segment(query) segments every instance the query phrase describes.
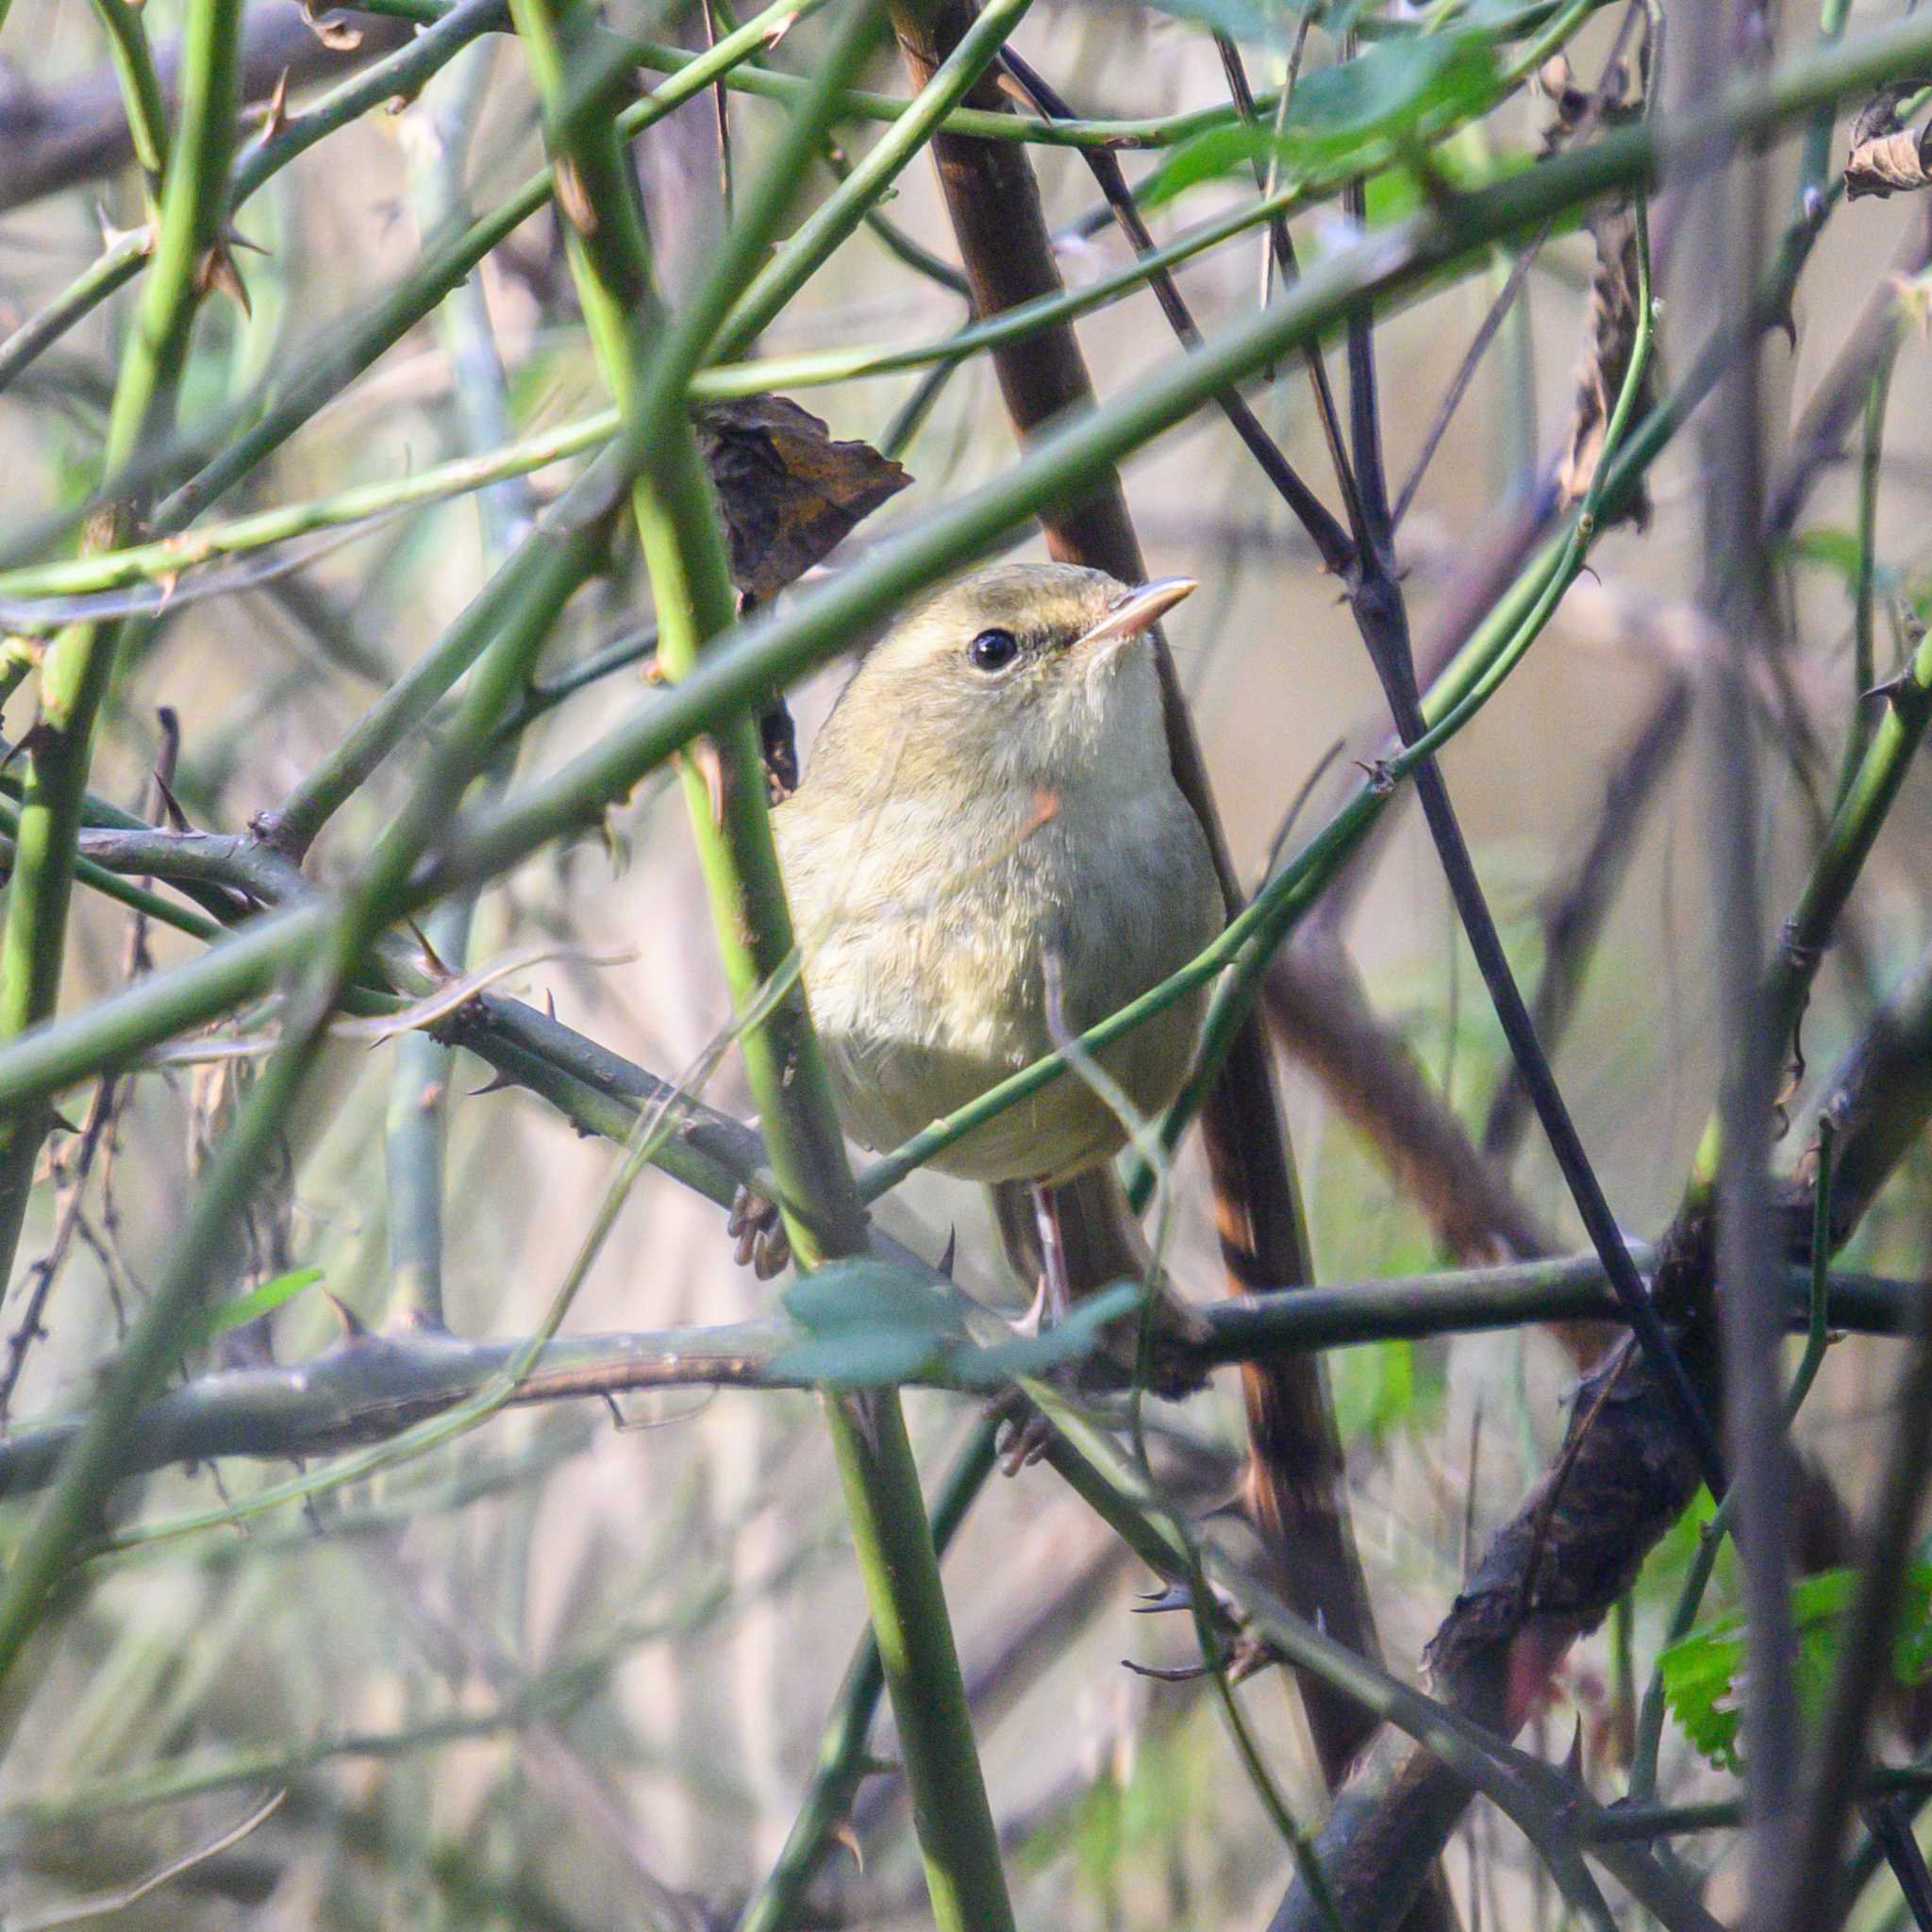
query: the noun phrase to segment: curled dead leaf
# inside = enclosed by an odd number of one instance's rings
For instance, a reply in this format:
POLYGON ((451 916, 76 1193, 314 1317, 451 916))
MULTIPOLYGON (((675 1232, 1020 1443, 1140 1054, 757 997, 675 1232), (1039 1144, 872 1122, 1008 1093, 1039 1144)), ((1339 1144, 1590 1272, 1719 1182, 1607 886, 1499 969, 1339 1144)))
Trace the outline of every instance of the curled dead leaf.
POLYGON ((1932 186, 1932 122, 1916 129, 1904 125, 1901 110, 1913 97, 1924 93, 1932 83, 1922 77, 1890 83, 1872 97, 1853 119, 1844 177, 1846 200, 1885 196, 1932 186))
POLYGON ((764 394, 706 406, 696 412, 695 428, 727 527, 732 575, 741 591, 761 602, 774 596, 829 553, 858 523, 912 480, 901 466, 860 441, 835 440, 824 423, 782 395, 764 394))
MULTIPOLYGON (((1639 267, 1637 224, 1631 202, 1625 199, 1594 207, 1585 218, 1597 252, 1588 315, 1586 347, 1579 364, 1571 428, 1557 477, 1559 500, 1566 508, 1584 499, 1597 472, 1609 418, 1629 372, 1639 324, 1639 267)), ((1545 64, 1540 77, 1556 111, 1544 137, 1544 153, 1557 153, 1593 120, 1610 125, 1632 119, 1641 111, 1641 102, 1624 99, 1626 79, 1621 69, 1611 71, 1600 90, 1583 90, 1573 83, 1567 62, 1559 55, 1545 64)), ((1648 525, 1652 507, 1647 490, 1640 480, 1621 514, 1641 530, 1648 525)), ((1655 404, 1657 358, 1653 354, 1635 400, 1637 417, 1647 414, 1655 404)))
POLYGON ((340 10, 323 7, 315 0, 299 0, 305 21, 325 48, 338 52, 353 52, 360 46, 364 37, 361 29, 350 25, 340 10))

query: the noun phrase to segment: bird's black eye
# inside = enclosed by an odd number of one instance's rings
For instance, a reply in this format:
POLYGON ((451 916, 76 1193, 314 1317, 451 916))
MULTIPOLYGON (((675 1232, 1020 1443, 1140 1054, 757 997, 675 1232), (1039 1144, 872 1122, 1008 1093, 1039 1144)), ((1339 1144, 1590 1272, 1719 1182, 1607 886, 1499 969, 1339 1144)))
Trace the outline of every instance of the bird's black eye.
POLYGON ((982 672, 992 673, 1003 669, 1012 662, 1019 651, 1018 641, 1011 632, 999 628, 989 628, 976 635, 969 645, 968 654, 973 666, 982 672))

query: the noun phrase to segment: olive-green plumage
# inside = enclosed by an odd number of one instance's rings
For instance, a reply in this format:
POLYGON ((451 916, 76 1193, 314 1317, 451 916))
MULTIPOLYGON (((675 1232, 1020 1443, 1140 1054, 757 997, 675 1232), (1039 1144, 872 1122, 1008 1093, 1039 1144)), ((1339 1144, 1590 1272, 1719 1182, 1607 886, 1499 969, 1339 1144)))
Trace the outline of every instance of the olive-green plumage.
MULTIPOLYGON (((887 1150, 1052 1049, 1047 1003, 1048 960, 1057 961, 1064 1024, 1076 1033, 1118 1009, 1194 957, 1221 930, 1223 905, 1202 828, 1172 778, 1148 626, 1192 586, 1179 579, 1130 591, 1102 573, 1052 563, 991 567, 932 596, 892 628, 856 673, 820 735, 800 790, 774 814, 774 830, 805 960, 807 988, 848 1132, 873 1150, 887 1150)), ((1120 1120, 1078 1076, 1069 1073, 947 1149, 933 1164, 977 1180, 1060 1181, 1106 1160, 1125 1140, 1120 1120)), ((1101 1060, 1141 1112, 1160 1110, 1180 1087, 1203 1007, 1199 994, 1180 1000, 1106 1051, 1101 1060)))

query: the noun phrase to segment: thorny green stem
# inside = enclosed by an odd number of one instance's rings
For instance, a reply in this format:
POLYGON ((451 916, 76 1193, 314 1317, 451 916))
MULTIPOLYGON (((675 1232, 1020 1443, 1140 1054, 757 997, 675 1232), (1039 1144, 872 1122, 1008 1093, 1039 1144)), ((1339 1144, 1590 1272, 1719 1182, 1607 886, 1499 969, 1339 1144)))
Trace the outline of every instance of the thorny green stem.
MULTIPOLYGON (((413 881, 407 903, 419 906, 462 876, 492 876, 551 839, 581 830, 691 738, 831 657, 868 623, 945 570, 979 552, 1015 523, 1191 414, 1208 396, 1320 334, 1364 295, 1384 296, 1557 210, 1648 177, 1662 145, 1720 134, 1760 136, 1818 104, 1932 58, 1932 17, 1917 15, 1725 92, 1709 114, 1684 127, 1630 127, 1520 175, 1424 209, 1336 253, 1267 310, 1235 325, 1191 356, 1167 362, 1092 414, 1041 439, 1025 459, 793 605, 744 625, 741 639, 708 651, 696 671, 557 772, 453 830, 441 861, 413 881)), ((316 914, 300 909, 269 918, 199 959, 166 971, 37 1036, 0 1046, 0 1108, 42 1097, 197 1020, 264 986, 278 963, 313 939, 316 914)), ((1633 432, 1620 475, 1649 462, 1709 383, 1707 372, 1633 432)), ((1351 839, 1377 808, 1374 800, 1352 799, 1317 844, 1351 839)), ((1531 598, 1513 591, 1494 614, 1494 627, 1511 631, 1531 598)), ((1285 895, 1275 914, 1292 917, 1298 901, 1285 895)), ((1721 367, 1726 343, 1715 343, 1707 357, 1721 367)), ((1445 702, 1461 693, 1457 681, 1441 686, 1445 702)))
MULTIPOLYGON (((10 600, 78 596, 174 575, 218 557, 240 555, 317 530, 371 519, 494 484, 605 444, 617 429, 617 411, 606 410, 395 479, 367 484, 108 553, 0 571, 0 599, 8 600, 7 620, 25 623, 33 613, 12 608, 10 600)), ((694 401, 718 400, 880 375, 955 361, 962 356, 1021 341, 1130 294, 1158 270, 1171 268, 1291 209, 1300 196, 1284 190, 1190 229, 1158 251, 1064 294, 1024 304, 931 342, 908 346, 861 347, 714 365, 695 374, 687 391, 694 401)))
MULTIPOLYGON (((1844 908, 1902 786, 1932 715, 1932 634, 1925 636, 1896 677, 1876 695, 1884 711, 1834 814, 1766 976, 1761 1005, 1774 1039, 1793 1045, 1813 981, 1844 908)), ((1714 1184, 1721 1143, 1715 1120, 1706 1129, 1690 1184, 1691 1199, 1704 1198, 1714 1184)))
MULTIPOLYGON (((794 1924, 810 1884, 871 1766, 866 1748, 873 1721, 886 1685, 876 1639, 868 1628, 849 1664, 823 1736, 812 1780, 776 1860, 738 1921, 736 1932, 778 1932, 794 1924)), ((940 1486, 932 1507, 930 1528, 936 1553, 941 1557, 997 1464, 998 1419, 980 1419, 940 1486)))
MULTIPOLYGON (((226 208, 231 213, 285 166, 322 139, 356 122, 388 98, 411 96, 432 73, 502 17, 500 0, 464 0, 409 43, 339 84, 274 135, 239 156, 230 172, 226 208)), ((136 275, 154 243, 150 226, 118 238, 48 307, 0 343, 0 391, 4 391, 43 350, 136 275)))
POLYGON ((1874 714, 1872 700, 1877 681, 1875 645, 1876 514, 1882 461, 1883 428, 1898 342, 1894 333, 1872 375, 1867 391, 1860 458, 1857 537, 1858 546, 1854 585, 1854 632, 1852 664, 1852 703, 1837 792, 1837 803, 1841 806, 1853 784, 1872 735, 1874 714))
MULTIPOLYGON (((172 432, 205 265, 220 243, 224 193, 236 109, 240 0, 196 0, 187 14, 180 128, 168 160, 154 259, 118 375, 104 450, 105 474, 111 479, 143 444, 165 441, 172 432)), ((118 627, 80 625, 58 637, 40 670, 40 720, 34 736, 0 942, 0 1041, 10 1040, 52 1015, 58 1004, 75 847, 97 721, 118 645, 118 627)), ((0 1285, 10 1273, 46 1124, 42 1114, 17 1112, 0 1125, 0 1285)), ((90 534, 97 547, 114 547, 134 506, 120 504, 108 509, 90 534)))
POLYGON ((439 834, 487 751, 497 721, 524 686, 528 666, 559 609, 585 575, 581 553, 593 547, 593 538, 578 530, 555 546, 483 661, 457 721, 405 808, 333 912, 319 910, 318 947, 291 997, 280 1044, 263 1069, 199 1190, 152 1296, 105 1379, 101 1394, 20 1545, 0 1590, 0 1681, 10 1672, 42 1613, 48 1593, 91 1531, 112 1477, 125 1428, 181 1351, 184 1331, 216 1270, 217 1258, 269 1161, 325 1032, 334 1006, 375 940, 392 915, 416 859, 439 834))
POLYGON ((121 90, 136 160, 142 171, 145 193, 151 207, 160 190, 168 146, 166 109, 140 9, 111 0, 96 0, 94 11, 108 38, 112 62, 121 90))
MULTIPOLYGON (((737 614, 721 525, 683 400, 686 385, 794 195, 843 86, 856 75, 879 25, 874 0, 855 0, 777 147, 741 204, 697 291, 674 323, 661 312, 630 174, 597 89, 583 88, 588 14, 564 0, 511 0, 538 86, 559 181, 575 176, 564 203, 575 288, 601 365, 621 407, 637 419, 645 459, 631 498, 658 619, 658 666, 673 681, 693 674, 708 645, 733 627, 737 614), (647 371, 641 343, 655 335, 663 344, 647 371)), ((879 1651, 899 1729, 934 1919, 941 1932, 1003 1932, 1013 1921, 932 1541, 897 1391, 826 1392, 824 1399, 879 1651)), ((769 1009, 740 1040, 794 1253, 807 1267, 869 1250, 864 1213, 847 1170, 831 1091, 793 964, 794 943, 769 822, 755 718, 740 709, 713 732, 704 757, 686 758, 682 774, 727 978, 741 1011, 773 988, 769 1009)))

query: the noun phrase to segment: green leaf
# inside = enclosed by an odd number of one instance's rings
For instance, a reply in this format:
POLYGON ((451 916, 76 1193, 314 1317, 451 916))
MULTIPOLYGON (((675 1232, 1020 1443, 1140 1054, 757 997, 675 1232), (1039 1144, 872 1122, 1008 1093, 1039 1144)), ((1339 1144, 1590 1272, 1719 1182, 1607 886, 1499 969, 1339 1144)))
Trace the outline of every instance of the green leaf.
POLYGON ((291 1270, 263 1283, 243 1296, 199 1314, 190 1328, 188 1346, 205 1346, 221 1335, 267 1314, 323 1278, 324 1270, 311 1266, 291 1270))
POLYGON ((776 1373, 807 1382, 853 1389, 892 1386, 936 1374, 944 1363, 944 1346, 932 1336, 883 1325, 874 1329, 855 1328, 836 1336, 800 1343, 780 1352, 772 1364, 776 1373))
POLYGON ((1418 36, 1378 43, 1360 55, 1303 77, 1278 127, 1233 125, 1213 128, 1182 144, 1160 175, 1157 195, 1161 199, 1274 156, 1290 175, 1342 158, 1361 159, 1363 150, 1434 139, 1491 105, 1500 89, 1492 45, 1480 32, 1418 36))
POLYGON ((1337 1350, 1329 1358, 1338 1426, 1344 1440, 1352 1440, 1364 1431, 1378 1435, 1408 1416, 1415 1407, 1414 1345, 1404 1338, 1337 1350))
POLYGON ((1792 560, 1820 566, 1831 571, 1848 584, 1856 583, 1860 566, 1860 544, 1856 533, 1846 528, 1820 526, 1808 529, 1787 541, 1783 548, 1792 560))
POLYGON ((960 1337, 964 1332, 957 1312, 941 1287, 907 1269, 868 1257, 830 1262, 793 1283, 781 1297, 788 1313, 814 1337, 837 1336, 856 1330, 891 1327, 907 1333, 920 1333, 932 1340, 960 1337))
POLYGON ((1136 1284, 1122 1284, 1083 1300, 1062 1324, 1041 1334, 981 1347, 974 1342, 948 1294, 924 1276, 875 1259, 860 1258, 829 1264, 793 1284, 781 1297, 788 1311, 807 1333, 807 1339, 777 1354, 773 1368, 790 1377, 850 1388, 883 1386, 933 1376, 974 1388, 997 1389, 1090 1354, 1106 1325, 1138 1307, 1141 1291, 1136 1284))
MULTIPOLYGON (((1662 1653, 1658 1665, 1667 1703, 1692 1743, 1716 1767, 1735 1773, 1741 1767, 1738 1750, 1741 1715, 1740 1683, 1746 1653, 1742 1616, 1735 1611, 1700 1627, 1662 1653)), ((1815 1724, 1821 1716, 1838 1663, 1843 1617, 1857 1588, 1857 1572, 1839 1568, 1800 1579, 1791 1591, 1791 1616, 1796 1643, 1794 1685, 1805 1723, 1815 1724)), ((1907 1571, 1900 1620, 1893 1637, 1890 1672, 1900 1684, 1911 1687, 1932 1674, 1932 1564, 1921 1563, 1907 1571)))
POLYGON ((1092 1352, 1107 1325, 1133 1311, 1143 1298, 1141 1285, 1127 1281, 1082 1299, 1060 1324, 1031 1337, 1017 1336, 1011 1341, 988 1346, 955 1348, 946 1363, 950 1377, 976 1387, 1000 1387, 1024 1375, 1033 1375, 1092 1352))
POLYGON ((780 1353, 773 1364, 780 1373, 841 1387, 872 1387, 904 1382, 938 1372, 944 1361, 948 1345, 966 1338, 958 1313, 941 1289, 914 1273, 874 1258, 858 1257, 829 1263, 794 1283, 781 1297, 787 1309, 810 1339, 780 1353))

